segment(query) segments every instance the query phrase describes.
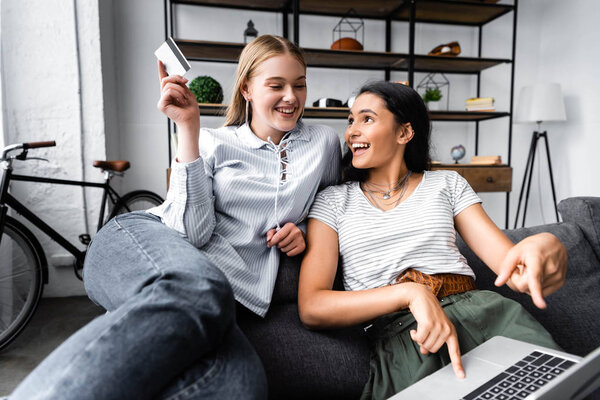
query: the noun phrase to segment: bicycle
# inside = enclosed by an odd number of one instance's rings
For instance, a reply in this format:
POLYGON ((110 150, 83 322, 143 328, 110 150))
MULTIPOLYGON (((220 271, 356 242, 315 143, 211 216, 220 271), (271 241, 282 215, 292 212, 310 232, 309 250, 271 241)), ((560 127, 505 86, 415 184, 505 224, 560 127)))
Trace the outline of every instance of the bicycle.
MULTIPOLYGON (((147 190, 136 190, 121 196, 109 185, 114 174, 121 176, 130 166, 129 161, 94 161, 94 167, 100 168, 104 175, 104 183, 57 179, 35 176, 13 174, 13 160, 23 161, 32 159, 49 161, 38 157, 28 157, 28 151, 35 148, 52 147, 57 144, 53 141, 14 144, 4 147, 0 160, 3 165, 3 173, 0 185, 0 349, 9 344, 23 329, 31 318, 41 297, 44 284, 48 283, 48 265, 44 251, 34 234, 22 223, 7 214, 9 207, 15 211, 55 241, 75 257, 73 266, 75 275, 80 279, 86 251, 78 248, 41 219, 8 192, 11 181, 19 181, 102 188, 103 194, 97 227, 98 231, 108 220, 121 213, 150 208, 163 202, 161 196, 147 190), (111 207, 108 218, 104 219, 107 202, 111 207), (22 151, 17 155, 8 155, 17 150, 22 151)), ((88 246, 91 240, 89 233, 79 235, 80 242, 84 245, 88 246)))

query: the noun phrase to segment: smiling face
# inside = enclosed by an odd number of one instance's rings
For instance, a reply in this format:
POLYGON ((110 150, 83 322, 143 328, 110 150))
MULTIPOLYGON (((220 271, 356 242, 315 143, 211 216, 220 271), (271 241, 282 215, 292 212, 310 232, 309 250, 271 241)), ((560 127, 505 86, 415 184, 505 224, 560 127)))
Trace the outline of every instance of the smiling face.
POLYGON ((376 95, 366 92, 357 97, 351 108, 348 120, 348 126, 345 133, 345 141, 353 155, 352 164, 355 168, 363 169, 384 168, 394 168, 398 170, 403 161, 403 155, 405 146, 412 136, 412 130, 406 126, 396 122, 394 114, 388 110, 383 100, 376 95))
POLYGON ((307 95, 306 90, 306 79, 304 66, 292 55, 286 54, 272 57, 266 60, 259 65, 254 76, 250 78, 242 88, 242 93, 247 100, 251 101, 252 113, 251 128, 256 135, 265 140, 269 136, 277 140, 281 138, 284 133, 293 129, 302 114, 307 95))

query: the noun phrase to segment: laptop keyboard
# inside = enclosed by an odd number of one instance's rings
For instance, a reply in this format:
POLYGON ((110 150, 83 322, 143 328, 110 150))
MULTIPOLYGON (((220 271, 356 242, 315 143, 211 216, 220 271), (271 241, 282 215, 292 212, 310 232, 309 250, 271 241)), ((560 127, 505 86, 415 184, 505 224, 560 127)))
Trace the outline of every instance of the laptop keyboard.
POLYGON ((525 357, 472 392, 462 398, 462 400, 486 400, 490 399, 499 400, 520 400, 525 398, 552 380, 574 364, 574 362, 563 358, 535 351, 525 357))

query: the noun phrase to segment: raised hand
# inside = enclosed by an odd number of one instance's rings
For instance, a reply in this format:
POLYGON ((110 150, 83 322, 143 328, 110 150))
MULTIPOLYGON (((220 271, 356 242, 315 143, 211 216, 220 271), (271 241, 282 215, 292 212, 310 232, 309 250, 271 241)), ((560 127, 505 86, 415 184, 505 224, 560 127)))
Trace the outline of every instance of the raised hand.
POLYGON ((286 223, 279 231, 272 229, 267 232, 267 246, 269 247, 276 246, 283 252, 290 256, 295 256, 302 253, 305 249, 306 245, 303 232, 293 223, 286 223))
POLYGON ((161 96, 156 107, 177 124, 183 124, 190 120, 199 118, 199 111, 195 97, 186 84, 188 80, 178 75, 168 76, 165 68, 162 62, 158 61, 158 69, 160 81, 161 92, 161 96))
POLYGON ((178 75, 168 76, 165 68, 162 62, 158 60, 158 71, 161 89, 161 96, 157 104, 158 109, 177 124, 178 128, 178 139, 177 160, 183 162, 189 162, 193 161, 199 157, 198 145, 200 125, 200 115, 198 105, 195 96, 186 85, 188 80, 178 75))

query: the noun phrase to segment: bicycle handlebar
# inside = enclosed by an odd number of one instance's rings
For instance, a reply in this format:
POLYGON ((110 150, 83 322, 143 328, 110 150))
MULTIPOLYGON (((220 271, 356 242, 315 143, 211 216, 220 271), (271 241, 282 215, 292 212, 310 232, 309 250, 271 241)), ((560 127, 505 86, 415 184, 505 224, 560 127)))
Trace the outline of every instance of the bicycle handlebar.
POLYGON ((36 148, 48 147, 52 147, 56 146, 56 142, 54 141, 45 141, 41 142, 33 142, 23 143, 23 149, 36 148))
POLYGON ((2 149, 2 154, 0 158, 0 161, 5 161, 9 160, 8 153, 12 151, 22 149, 24 150, 23 154, 26 154, 26 150, 34 148, 51 147, 56 146, 56 141, 43 141, 41 142, 28 142, 24 143, 14 144, 7 146, 2 149))

